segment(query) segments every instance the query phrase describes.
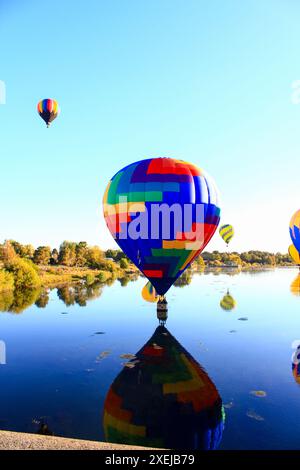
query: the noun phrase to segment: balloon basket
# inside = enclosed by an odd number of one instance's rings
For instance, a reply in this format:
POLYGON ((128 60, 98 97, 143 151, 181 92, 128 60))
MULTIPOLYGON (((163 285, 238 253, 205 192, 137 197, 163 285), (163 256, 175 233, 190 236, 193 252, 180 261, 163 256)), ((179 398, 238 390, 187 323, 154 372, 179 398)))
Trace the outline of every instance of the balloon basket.
POLYGON ((166 299, 164 298, 166 297, 163 297, 159 299, 157 303, 157 317, 161 325, 164 325, 168 317, 168 304, 166 299))

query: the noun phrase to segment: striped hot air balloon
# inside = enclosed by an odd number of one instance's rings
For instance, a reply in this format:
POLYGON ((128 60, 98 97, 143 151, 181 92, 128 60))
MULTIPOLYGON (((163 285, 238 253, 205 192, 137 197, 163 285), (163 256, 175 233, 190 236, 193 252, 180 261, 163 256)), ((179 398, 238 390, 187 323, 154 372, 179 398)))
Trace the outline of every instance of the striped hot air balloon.
POLYGON ((45 122, 48 128, 50 126, 51 122, 55 120, 59 114, 60 113, 60 109, 57 101, 53 99, 44 99, 39 102, 37 106, 37 110, 40 116, 45 122))
POLYGON ((227 246, 233 237, 234 235, 234 231, 233 226, 229 224, 224 224, 226 225, 222 225, 219 230, 219 233, 221 237, 225 242, 227 246))
POLYGON ((290 235, 292 241, 294 245, 298 252, 300 252, 300 210, 296 211, 296 212, 291 219, 289 227, 290 235))
POLYGON ((300 274, 298 274, 296 278, 293 281, 290 286, 290 290, 292 294, 296 296, 300 296, 300 274))
POLYGON ((143 299, 149 302, 157 302, 159 297, 158 296, 155 289, 152 285, 150 281, 148 281, 142 290, 142 295, 143 299))
POLYGON ((227 294, 221 299, 220 304, 221 308, 224 310, 228 311, 233 310, 236 306, 236 302, 234 298, 230 295, 229 291, 227 291, 227 294))
POLYGON ((164 295, 177 279, 203 250, 214 234, 219 223, 220 215, 220 208, 217 189, 211 177, 203 170, 189 163, 171 158, 151 158, 130 164, 118 172, 110 181, 105 192, 103 200, 104 216, 108 227, 113 237, 120 247, 131 260, 150 281, 159 295, 164 295))
POLYGON ((300 265, 300 255, 298 251, 293 244, 291 246, 290 244, 288 251, 290 256, 294 262, 295 264, 300 265))

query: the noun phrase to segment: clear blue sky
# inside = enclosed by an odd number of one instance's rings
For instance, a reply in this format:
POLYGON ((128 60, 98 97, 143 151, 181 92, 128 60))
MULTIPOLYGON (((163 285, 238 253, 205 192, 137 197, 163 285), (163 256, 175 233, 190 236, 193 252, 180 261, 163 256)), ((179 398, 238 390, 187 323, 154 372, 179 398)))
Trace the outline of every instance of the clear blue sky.
MULTIPOLYGON (((230 248, 238 250, 259 249, 286 251, 289 243, 288 224, 291 216, 300 206, 300 105, 292 104, 292 82, 300 78, 300 2, 296 0, 99 0, 74 1, 0 0, 0 79, 6 83, 6 105, 0 105, 0 198, 0 239, 13 238, 25 243, 58 245, 63 239, 84 241, 106 247, 115 245, 103 222, 101 204, 103 192, 110 177, 127 164, 145 157, 169 156, 186 160, 206 169, 215 179, 222 195, 222 222, 232 223, 237 231, 230 248), (62 113, 48 130, 36 112, 36 102, 47 97, 58 99, 62 113)), ((224 249, 217 234, 208 249, 224 249)))

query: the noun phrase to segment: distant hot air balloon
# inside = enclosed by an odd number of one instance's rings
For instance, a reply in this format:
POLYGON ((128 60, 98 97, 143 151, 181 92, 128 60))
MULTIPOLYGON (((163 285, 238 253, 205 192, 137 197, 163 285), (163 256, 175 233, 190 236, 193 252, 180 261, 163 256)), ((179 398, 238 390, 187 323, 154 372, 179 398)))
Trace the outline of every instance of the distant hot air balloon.
POLYGON ((292 294, 296 296, 300 296, 300 274, 298 274, 296 278, 293 281, 290 286, 290 290, 292 294))
POLYGON ((225 242, 227 246, 233 237, 234 235, 234 230, 232 225, 226 224, 224 225, 222 225, 219 230, 219 233, 221 237, 225 242))
POLYGON ((142 290, 142 295, 143 299, 149 302, 157 302, 159 297, 158 296, 155 290, 150 281, 148 281, 142 290))
POLYGON ((288 250, 289 252, 290 257, 291 257, 295 264, 300 265, 300 255, 298 251, 293 244, 291 245, 290 245, 288 250))
POLYGON ((52 121, 54 121, 59 114, 60 113, 60 109, 57 101, 52 99, 44 99, 39 102, 37 106, 37 110, 40 116, 46 123, 47 127, 49 127, 52 121))
POLYGON ((298 345, 293 355, 292 370, 293 375, 295 380, 299 385, 300 383, 300 345, 298 345))
POLYGON ((106 189, 103 201, 104 215, 108 228, 120 247, 125 253, 149 280, 159 295, 164 295, 176 280, 204 248, 212 237, 218 225, 220 217, 220 210, 216 186, 209 176, 202 170, 189 163, 169 158, 153 158, 131 164, 118 172, 111 180, 106 189))
POLYGON ((233 310, 236 306, 236 302, 234 298, 230 295, 229 290, 228 290, 226 295, 221 299, 220 304, 221 308, 224 310, 228 311, 233 310))
POLYGON ((158 448, 175 449, 189 449, 210 450, 217 449, 222 438, 225 415, 220 396, 214 384, 206 372, 169 332, 164 326, 159 326, 150 339, 135 356, 136 357, 128 362, 112 384, 105 399, 103 424, 106 441, 110 442, 158 448))
POLYGON ((291 219, 289 227, 290 235, 292 241, 294 245, 298 252, 300 252, 300 210, 298 210, 293 216, 291 219))

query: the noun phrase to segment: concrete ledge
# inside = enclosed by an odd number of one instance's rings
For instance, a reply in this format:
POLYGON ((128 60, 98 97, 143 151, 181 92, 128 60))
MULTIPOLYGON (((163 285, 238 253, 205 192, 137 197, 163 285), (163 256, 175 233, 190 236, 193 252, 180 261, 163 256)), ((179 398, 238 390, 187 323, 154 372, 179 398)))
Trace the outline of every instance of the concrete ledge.
POLYGON ((140 450, 145 448, 140 447, 106 443, 100 442, 57 437, 23 433, 4 431, 0 431, 0 450, 95 450, 99 451, 104 450, 140 450))

